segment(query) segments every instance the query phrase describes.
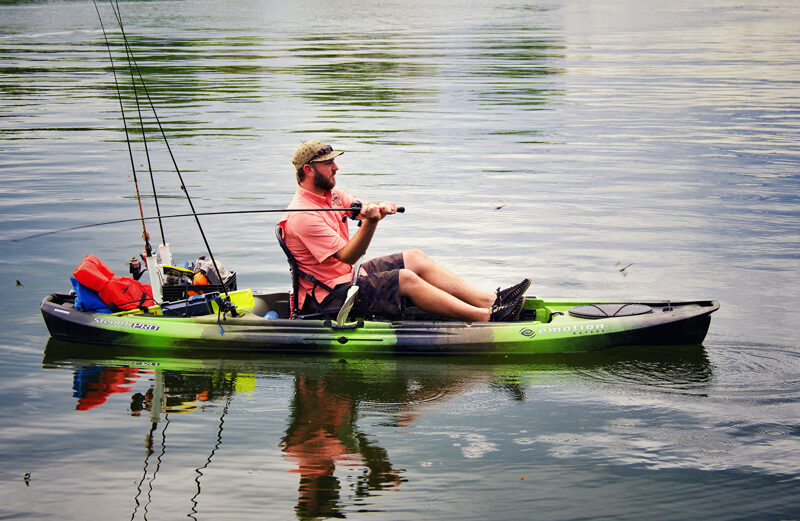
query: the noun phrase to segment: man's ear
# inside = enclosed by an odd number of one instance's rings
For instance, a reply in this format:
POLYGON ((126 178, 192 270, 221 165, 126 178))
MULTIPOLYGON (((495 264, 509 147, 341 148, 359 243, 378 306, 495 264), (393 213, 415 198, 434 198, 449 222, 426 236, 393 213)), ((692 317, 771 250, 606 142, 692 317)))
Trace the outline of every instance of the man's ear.
POLYGON ((303 168, 306 178, 312 177, 313 178, 316 172, 312 165, 309 163, 303 166, 303 168))

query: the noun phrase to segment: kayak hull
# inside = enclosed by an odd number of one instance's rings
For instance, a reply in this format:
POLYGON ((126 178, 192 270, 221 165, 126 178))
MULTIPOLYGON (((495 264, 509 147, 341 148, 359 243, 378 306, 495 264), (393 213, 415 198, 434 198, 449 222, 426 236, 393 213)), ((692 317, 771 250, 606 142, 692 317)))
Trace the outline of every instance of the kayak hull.
POLYGON ((41 311, 51 336, 65 341, 105 345, 162 348, 207 349, 285 353, 353 353, 446 355, 451 354, 522 354, 587 352, 632 345, 700 345, 706 336, 710 323, 710 315, 720 307, 717 301, 672 302, 666 301, 644 301, 635 303, 651 309, 644 314, 595 318, 574 317, 570 310, 595 303, 585 301, 526 299, 522 320, 512 322, 474 323, 432 319, 392 321, 361 321, 347 324, 342 328, 323 320, 270 319, 261 317, 265 307, 277 310, 278 315, 285 317, 286 293, 255 295, 256 310, 241 311, 237 317, 214 315, 186 317, 142 313, 104 314, 75 310, 70 296, 54 294, 42 299, 41 311))

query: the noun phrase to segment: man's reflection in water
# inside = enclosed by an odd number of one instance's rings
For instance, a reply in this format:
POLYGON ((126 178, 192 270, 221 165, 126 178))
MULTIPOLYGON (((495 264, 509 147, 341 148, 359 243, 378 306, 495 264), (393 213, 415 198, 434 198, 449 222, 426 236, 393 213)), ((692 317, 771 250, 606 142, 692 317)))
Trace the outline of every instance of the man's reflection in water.
POLYGON ((353 486, 355 497, 369 497, 370 492, 400 486, 402 470, 393 469, 385 450, 369 442, 366 436, 356 429, 357 402, 353 395, 332 392, 327 381, 298 375, 295 380, 295 393, 291 409, 291 419, 286 435, 282 440, 283 451, 292 459, 297 462, 298 468, 292 471, 300 474, 299 497, 296 509, 299 519, 309 519, 319 517, 345 517, 339 504, 341 485, 334 473, 337 463, 346 466, 364 466, 365 470, 353 486))

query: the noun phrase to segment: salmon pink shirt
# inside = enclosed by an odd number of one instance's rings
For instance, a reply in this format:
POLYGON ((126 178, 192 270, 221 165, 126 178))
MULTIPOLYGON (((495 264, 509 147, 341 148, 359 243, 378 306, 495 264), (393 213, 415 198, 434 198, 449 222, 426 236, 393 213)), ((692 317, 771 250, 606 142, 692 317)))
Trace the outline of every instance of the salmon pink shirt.
MULTIPOLYGON (((341 212, 290 212, 285 214, 281 222, 284 232, 284 240, 287 247, 293 254, 300 269, 332 288, 339 284, 352 281, 354 267, 337 259, 334 255, 344 247, 350 239, 348 223, 341 221, 346 212, 341 212)), ((298 186, 296 193, 288 208, 350 208, 355 198, 349 194, 335 188, 322 196, 298 186)), ((306 295, 310 294, 313 286, 311 282, 300 277, 297 299, 298 308, 302 308, 306 295)), ((314 294, 319 303, 329 292, 318 286, 314 294)))

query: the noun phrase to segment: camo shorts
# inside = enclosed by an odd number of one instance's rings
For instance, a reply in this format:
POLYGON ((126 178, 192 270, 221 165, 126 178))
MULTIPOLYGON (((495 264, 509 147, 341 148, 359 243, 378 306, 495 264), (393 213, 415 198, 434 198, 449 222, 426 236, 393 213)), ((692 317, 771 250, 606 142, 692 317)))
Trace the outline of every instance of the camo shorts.
MULTIPOLYGON (((391 319, 402 317, 405 307, 404 299, 400 296, 399 285, 399 270, 404 268, 403 253, 398 253, 376 258, 366 262, 361 266, 368 274, 358 277, 356 283, 359 288, 358 296, 354 308, 365 315, 391 319)), ((313 306, 311 298, 307 298, 302 313, 313 313, 320 309, 328 313, 335 315, 341 307, 350 283, 336 285, 333 292, 326 296, 318 306, 313 306)))
POLYGON ((399 270, 404 268, 403 253, 397 253, 370 260, 362 265, 368 275, 357 277, 357 283, 359 290, 359 296, 356 308, 368 315, 375 315, 387 318, 398 318, 402 316, 405 306, 399 290, 399 270))

